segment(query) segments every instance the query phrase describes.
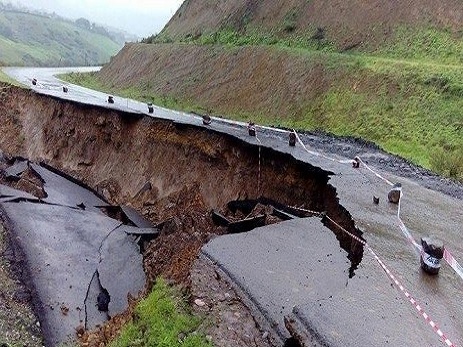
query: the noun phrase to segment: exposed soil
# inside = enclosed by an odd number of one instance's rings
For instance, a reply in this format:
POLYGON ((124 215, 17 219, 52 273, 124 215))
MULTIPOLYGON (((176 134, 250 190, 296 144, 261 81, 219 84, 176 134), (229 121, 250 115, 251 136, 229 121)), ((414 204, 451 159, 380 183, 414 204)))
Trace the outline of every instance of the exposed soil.
POLYGON ((315 33, 318 27, 323 28, 328 39, 335 42, 340 49, 355 46, 374 47, 381 44, 392 36, 394 29, 400 25, 417 26, 424 25, 452 31, 456 33, 460 30, 463 19, 463 4, 457 0, 447 0, 438 2, 431 0, 387 1, 375 0, 366 2, 358 0, 332 0, 328 2, 323 0, 287 0, 275 2, 258 2, 250 0, 231 0, 212 3, 208 1, 186 0, 164 29, 163 33, 168 37, 174 38, 195 37, 205 33, 214 32, 222 28, 233 28, 240 31, 257 28, 282 35, 287 34, 284 30, 294 33, 315 33), (287 22, 291 22, 291 30, 288 30, 287 22))
MULTIPOLYGON (((383 77, 379 76, 358 74, 353 81, 352 74, 340 69, 327 69, 324 65, 324 58, 297 54, 265 47, 241 47, 235 48, 216 46, 205 46, 166 44, 147 45, 143 44, 127 44, 109 64, 103 67, 97 77, 106 84, 126 88, 135 85, 143 86, 148 94, 158 95, 180 100, 187 100, 194 105, 200 105, 205 111, 212 110, 217 114, 260 114, 264 112, 275 120, 288 118, 301 119, 305 116, 306 106, 329 91, 331 87, 340 85, 355 86, 360 91, 374 85, 384 84, 383 77), (131 62, 130 72, 127 68, 127 62, 131 62)), ((392 81, 390 88, 395 88, 392 81)))
MULTIPOLYGON (((259 149, 234 138, 203 129, 150 118, 142 118, 127 114, 53 99, 24 90, 13 88, 0 96, 0 149, 9 156, 20 156, 50 164, 79 179, 105 196, 112 204, 130 204, 162 229, 161 236, 144 246, 144 264, 148 276, 147 291, 159 274, 184 288, 191 296, 194 309, 206 314, 205 330, 216 346, 249 345, 266 346, 268 342, 266 332, 260 331, 248 312, 225 281, 217 277, 212 267, 200 262, 195 263, 200 247, 212 237, 227 232, 226 228, 214 225, 210 210, 215 209, 231 219, 241 219, 249 213, 231 211, 226 203, 235 200, 265 198, 283 205, 296 206, 315 211, 328 211, 329 215, 348 230, 358 234, 350 215, 338 202, 335 189, 329 185, 329 173, 307 164, 296 161, 293 157, 265 148, 261 151, 261 172, 259 176, 259 149), (206 304, 200 306, 193 304, 197 297, 206 304)), ((392 170, 402 170, 402 166, 407 168, 415 179, 422 171, 376 150, 374 146, 358 141, 340 140, 324 136, 307 135, 303 138, 327 151, 349 155, 361 149, 367 152, 370 160, 386 160, 392 170)), ((93 332, 78 331, 84 346, 99 346, 106 343, 117 334, 122 324, 131 318, 132 313, 130 308, 126 313, 113 318, 110 323, 93 332)), ((353 269, 363 255, 363 248, 343 234, 337 234, 341 246, 349 253, 353 269)), ((40 192, 40 183, 27 171, 16 184, 22 180, 31 184, 26 188, 31 192, 40 192)), ((447 187, 457 195, 463 192, 461 185, 448 182, 447 187)), ((434 188, 439 181, 436 176, 427 175, 423 178, 434 188)), ((251 215, 264 213, 271 207, 260 204, 251 215)), ((268 218, 267 223, 278 223, 278 219, 268 218)))
MULTIPOLYGON (((328 184, 329 173, 305 163, 295 161, 292 157, 266 148, 259 149, 226 135, 166 121, 147 118, 57 100, 20 89, 12 89, 2 95, 0 114, 3 127, 0 146, 7 155, 20 156, 49 164, 82 181, 102 194, 113 204, 130 204, 155 224, 160 226, 162 233, 157 239, 144 245, 144 263, 148 278, 147 289, 151 287, 157 276, 161 275, 190 291, 192 285, 190 271, 202 245, 215 235, 223 234, 227 229, 214 225, 210 210, 215 209, 237 220, 247 216, 229 212, 226 204, 230 201, 264 197, 283 205, 297 206, 316 211, 329 211, 330 215, 348 230, 358 234, 348 212, 338 204, 335 189, 328 184)), ((130 316, 130 312, 112 320, 110 324, 90 334, 83 334, 82 342, 94 346, 109 339, 130 316)), ((9 184, 40 195, 41 186, 27 170, 19 180, 9 184)), ((342 235, 338 235, 342 245, 352 256, 353 267, 363 251, 356 243, 342 235)), ((228 324, 238 324, 226 320, 224 324, 210 326, 208 332, 217 346, 222 344, 214 338, 226 335, 220 330, 229 328, 228 324)), ((271 207, 258 206, 253 215, 263 212, 271 207)), ((267 223, 279 222, 275 217, 269 217, 267 223)), ((262 334, 255 328, 253 340, 262 334)))
POLYGON ((40 324, 31 307, 31 295, 29 290, 21 281, 19 264, 15 264, 14 250, 9 246, 8 237, 8 233, 0 223, 0 345, 3 346, 42 346, 42 340, 40 330, 40 324))

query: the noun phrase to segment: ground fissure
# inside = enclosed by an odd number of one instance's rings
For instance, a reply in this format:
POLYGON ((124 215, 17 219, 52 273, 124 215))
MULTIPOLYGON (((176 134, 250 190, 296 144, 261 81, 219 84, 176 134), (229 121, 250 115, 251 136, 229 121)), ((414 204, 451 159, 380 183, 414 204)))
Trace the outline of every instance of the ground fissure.
MULTIPOLYGON (((214 236, 227 233, 227 229, 213 224, 211 209, 226 211, 229 201, 264 198, 285 206, 295 206, 319 212, 325 211, 345 229, 359 234, 347 210, 340 206, 334 188, 328 184, 330 173, 269 148, 254 146, 231 136, 204 129, 147 117, 141 118, 129 114, 58 100, 19 89, 9 89, 2 97, 0 112, 3 124, 0 145, 6 155, 23 157, 51 165, 90 186, 114 205, 130 204, 154 224, 162 226, 160 235, 144 247, 144 263, 150 289, 158 276, 163 276, 189 290, 192 286, 190 274, 201 247, 214 236)), ((130 318, 130 312, 123 317, 115 317, 112 324, 82 338, 85 342, 97 345, 99 341, 108 341, 120 328, 120 324, 130 318)), ((345 235, 335 233, 341 245, 350 255, 353 265, 361 260, 363 249, 345 235)), ((268 218, 267 223, 278 222, 278 218, 268 218)), ((244 214, 235 218, 249 217, 244 214)))

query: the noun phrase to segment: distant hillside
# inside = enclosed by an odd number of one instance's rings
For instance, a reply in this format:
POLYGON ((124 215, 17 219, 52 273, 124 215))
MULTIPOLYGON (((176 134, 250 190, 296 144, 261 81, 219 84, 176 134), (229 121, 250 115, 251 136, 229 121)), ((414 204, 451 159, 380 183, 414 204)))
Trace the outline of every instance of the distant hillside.
POLYGON ((95 65, 108 62, 111 56, 118 52, 123 45, 123 37, 121 33, 110 34, 105 28, 91 24, 86 19, 80 19, 75 22, 65 20, 56 16, 25 12, 21 10, 4 6, 0 4, 0 65, 39 66, 60 66, 95 65))

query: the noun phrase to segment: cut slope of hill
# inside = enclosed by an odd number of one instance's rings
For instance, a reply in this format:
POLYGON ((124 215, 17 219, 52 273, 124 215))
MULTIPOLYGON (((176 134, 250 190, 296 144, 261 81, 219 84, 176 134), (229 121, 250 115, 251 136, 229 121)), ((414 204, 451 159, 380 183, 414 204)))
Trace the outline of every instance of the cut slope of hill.
POLYGON ((296 36, 308 39, 322 33, 325 39, 334 43, 338 49, 343 50, 355 47, 371 51, 393 39, 405 28, 418 31, 422 28, 433 28, 450 32, 460 39, 463 20, 463 2, 459 0, 445 0, 441 1, 427 0, 392 1, 374 0, 367 1, 359 0, 295 0, 269 1, 239 0, 228 1, 186 0, 160 34, 171 39, 176 40, 210 34, 226 29, 231 29, 243 33, 270 33, 279 37, 296 36))
POLYGON ((159 35, 144 41, 156 43, 127 45, 98 75, 87 77, 89 83, 171 107, 223 115, 234 118, 307 130, 321 130, 339 135, 360 137, 375 142, 385 149, 445 175, 463 180, 463 41, 460 37, 463 12, 463 1, 445 0, 438 3, 427 0, 391 1, 384 3, 376 0, 366 3, 358 1, 287 0, 262 4, 245 0, 211 2, 207 0, 187 0, 159 35))
POLYGON ((7 65, 46 66, 93 65, 104 63, 121 48, 121 44, 104 35, 89 31, 74 23, 57 18, 17 11, 0 10, 0 64, 7 65))

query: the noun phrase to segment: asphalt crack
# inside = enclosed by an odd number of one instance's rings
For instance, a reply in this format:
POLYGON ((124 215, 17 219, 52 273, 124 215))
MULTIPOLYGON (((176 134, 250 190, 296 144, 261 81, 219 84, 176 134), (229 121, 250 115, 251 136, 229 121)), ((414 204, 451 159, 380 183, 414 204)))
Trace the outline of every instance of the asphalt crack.
MULTIPOLYGON (((118 229, 123 226, 123 223, 122 223, 108 233, 102 240, 98 249, 99 257, 99 259, 97 267, 94 272, 88 284, 86 294, 84 301, 84 306, 85 316, 84 327, 86 331, 88 328, 88 308, 87 303, 90 291, 91 286, 95 278, 97 279, 100 292, 104 291, 108 292, 107 291, 104 287, 102 287, 99 277, 98 267, 99 265, 102 261, 102 253, 101 255, 102 248, 109 237, 118 229)), ((109 316, 107 316, 107 319, 109 319, 109 316)))

